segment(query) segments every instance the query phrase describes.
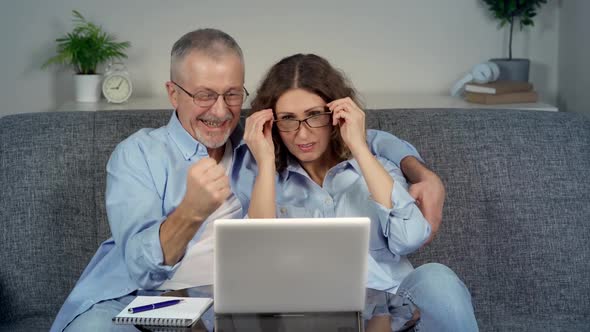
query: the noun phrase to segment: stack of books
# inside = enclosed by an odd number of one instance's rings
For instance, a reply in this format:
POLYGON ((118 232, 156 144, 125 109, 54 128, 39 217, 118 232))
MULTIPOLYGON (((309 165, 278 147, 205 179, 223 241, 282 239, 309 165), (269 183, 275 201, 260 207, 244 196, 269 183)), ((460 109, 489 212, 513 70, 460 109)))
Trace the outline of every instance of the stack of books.
POLYGON ((501 104, 524 103, 533 103, 538 101, 538 94, 533 90, 533 86, 530 82, 514 81, 496 81, 484 84, 474 83, 467 83, 465 86, 465 100, 469 102, 483 104, 501 104))

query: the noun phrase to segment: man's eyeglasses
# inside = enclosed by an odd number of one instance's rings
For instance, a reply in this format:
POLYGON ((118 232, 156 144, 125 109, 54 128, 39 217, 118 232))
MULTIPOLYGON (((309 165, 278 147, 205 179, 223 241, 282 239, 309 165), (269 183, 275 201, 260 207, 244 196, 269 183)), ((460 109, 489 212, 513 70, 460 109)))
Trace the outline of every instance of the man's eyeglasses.
POLYGON ((318 128, 327 126, 330 124, 332 117, 332 112, 326 108, 326 111, 316 114, 314 114, 302 120, 298 120, 293 118, 285 118, 279 119, 274 121, 279 131, 288 132, 295 131, 299 130, 301 123, 304 122, 311 128, 318 128))
POLYGON ((189 92, 177 83, 173 81, 170 81, 192 98, 194 103, 198 106, 203 107, 211 107, 217 100, 220 95, 222 95, 225 102, 228 106, 241 106, 249 94, 245 87, 241 87, 243 91, 231 91, 221 94, 211 90, 205 90, 199 91, 193 94, 189 92))

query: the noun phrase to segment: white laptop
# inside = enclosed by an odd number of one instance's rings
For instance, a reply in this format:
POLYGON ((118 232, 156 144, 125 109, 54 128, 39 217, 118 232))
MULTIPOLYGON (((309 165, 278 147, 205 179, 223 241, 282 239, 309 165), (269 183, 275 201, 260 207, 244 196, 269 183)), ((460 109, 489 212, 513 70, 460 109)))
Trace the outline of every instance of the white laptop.
POLYGON ((367 272, 367 258, 369 250, 369 240, 370 222, 368 218, 291 218, 287 219, 220 219, 214 222, 215 249, 214 254, 214 308, 216 313, 285 313, 362 311, 364 307, 367 272))

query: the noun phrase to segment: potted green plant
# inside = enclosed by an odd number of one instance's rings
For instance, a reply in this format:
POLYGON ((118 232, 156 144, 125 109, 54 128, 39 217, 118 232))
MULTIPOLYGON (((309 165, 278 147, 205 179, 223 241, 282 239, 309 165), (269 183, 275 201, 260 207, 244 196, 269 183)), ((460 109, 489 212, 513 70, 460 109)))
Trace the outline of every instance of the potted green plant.
POLYGON ((512 58, 512 46, 514 25, 518 22, 521 30, 528 26, 534 26, 533 18, 536 16, 538 10, 542 5, 547 3, 547 0, 483 0, 496 19, 500 20, 500 27, 504 27, 508 23, 510 27, 509 38, 508 58, 492 59, 490 61, 495 62, 500 67, 500 75, 499 79, 504 80, 528 81, 530 64, 530 59, 512 58))
POLYGON ((50 65, 55 64, 71 66, 75 71, 76 100, 83 102, 96 102, 100 100, 102 75, 97 72, 97 67, 102 64, 113 60, 127 58, 124 50, 130 47, 130 42, 116 42, 114 37, 103 31, 101 27, 87 21, 78 11, 72 10, 73 16, 74 28, 71 32, 60 38, 56 39, 57 45, 57 55, 53 56, 43 64, 42 68, 46 68, 50 65))

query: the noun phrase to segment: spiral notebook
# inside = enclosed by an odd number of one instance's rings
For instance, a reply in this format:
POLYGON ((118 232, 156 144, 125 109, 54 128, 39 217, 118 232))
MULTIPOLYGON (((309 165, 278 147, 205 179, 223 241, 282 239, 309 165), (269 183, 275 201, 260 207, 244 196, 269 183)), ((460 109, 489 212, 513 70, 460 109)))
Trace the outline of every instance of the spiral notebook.
POLYGON ((153 326, 161 326, 188 327, 195 323, 199 318, 213 303, 213 299, 209 298, 180 297, 160 296, 138 296, 113 319, 114 324, 127 324, 153 326), (129 313, 128 309, 163 301, 171 300, 179 299, 184 300, 177 304, 161 308, 135 313, 129 313))

